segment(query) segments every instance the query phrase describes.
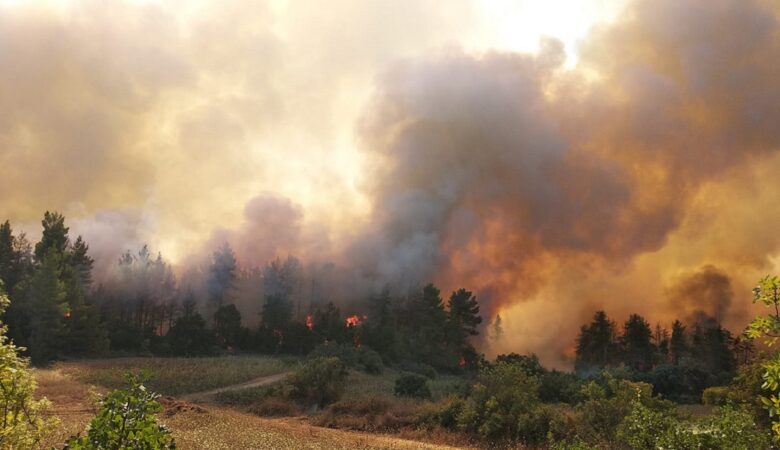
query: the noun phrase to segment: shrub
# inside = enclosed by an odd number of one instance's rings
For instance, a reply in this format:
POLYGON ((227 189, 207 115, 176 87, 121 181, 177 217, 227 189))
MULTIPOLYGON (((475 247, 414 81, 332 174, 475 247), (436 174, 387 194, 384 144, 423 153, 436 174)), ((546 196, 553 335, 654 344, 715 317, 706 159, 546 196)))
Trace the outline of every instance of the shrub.
POLYGON ((674 408, 674 404, 652 396, 652 386, 642 382, 634 382, 613 378, 608 373, 605 377, 605 386, 600 385, 596 382, 590 382, 583 386, 580 394, 583 399, 576 407, 578 413, 577 422, 577 434, 587 442, 596 443, 609 443, 615 441, 617 430, 623 420, 632 411, 634 402, 638 402, 656 411, 669 411, 674 408))
MULTIPOLYGON (((8 341, 7 328, 4 324, 0 324, 0 407, 4 413, 0 435, 0 448, 20 449, 34 448, 56 423, 55 419, 43 419, 49 404, 46 400, 35 400, 34 395, 36 383, 29 371, 29 363, 27 359, 19 356, 19 352, 23 349, 8 341)), ((0 316, 10 304, 7 297, 2 294, 2 285, 0 282, 0 316)))
POLYGON ((549 450, 598 450, 598 448, 590 445, 578 439, 574 439, 573 441, 562 441, 552 442, 549 447, 549 450))
POLYGON ((762 450, 771 448, 770 435, 758 425, 749 411, 727 406, 718 409, 716 414, 707 418, 702 424, 702 428, 709 431, 698 434, 710 438, 709 446, 705 445, 702 447, 726 450, 736 450, 751 449, 762 450))
POLYGON ((462 410, 458 417, 458 424, 461 429, 486 439, 495 440, 505 439, 513 441, 521 441, 528 444, 535 444, 545 441, 548 432, 551 410, 541 407, 538 396, 539 382, 536 378, 531 376, 519 365, 505 362, 500 362, 481 370, 469 396, 466 400, 462 410))
POLYGON ((658 443, 666 437, 673 435, 677 425, 676 419, 660 411, 655 411, 643 405, 638 399, 631 402, 631 410, 617 428, 617 440, 627 445, 633 450, 656 450, 658 443))
POLYGON ((331 405, 321 414, 315 418, 315 423, 322 426, 359 430, 384 431, 396 431, 402 428, 420 423, 419 415, 420 411, 417 405, 413 405, 406 402, 391 402, 384 399, 370 398, 357 400, 342 400, 331 405))
POLYGON ((706 405, 717 405, 715 406, 725 405, 728 399, 728 387, 710 387, 705 389, 702 394, 702 403, 706 405))
POLYGON ((417 374, 422 375, 430 379, 435 379, 438 375, 437 371, 431 366, 427 364, 413 361, 407 361, 402 362, 398 364, 398 368, 403 371, 417 374))
POLYGON ((358 362, 364 372, 371 374, 381 374, 384 369, 384 365, 381 356, 375 351, 365 346, 360 346, 357 351, 358 355, 358 362))
POLYGON ((344 390, 344 383, 347 373, 345 366, 339 358, 332 357, 328 358, 320 358, 310 361, 290 377, 288 381, 291 387, 289 397, 310 404, 315 404, 321 407, 339 400, 344 390))
POLYGON ((155 414, 163 410, 157 401, 158 395, 147 390, 143 385, 141 377, 128 374, 127 378, 130 386, 127 390, 115 390, 108 394, 101 402, 101 407, 97 414, 90 424, 86 436, 72 436, 67 442, 64 449, 69 450, 86 449, 176 449, 174 440, 167 428, 157 423, 155 414))
POLYGON ((252 404, 248 409, 251 412, 260 416, 296 416, 300 411, 294 403, 282 397, 277 397, 275 396, 262 399, 252 404))
POLYGON ((560 402, 572 404, 575 402, 578 394, 582 385, 582 381, 576 374, 556 371, 554 370, 543 374, 540 378, 540 385, 539 394, 540 400, 546 403, 555 403, 560 402))
POLYGON ((414 374, 404 374, 396 379, 394 391, 396 396, 419 398, 431 398, 431 392, 426 378, 420 375, 414 374))
POLYGON ((351 344, 347 344, 326 343, 318 346, 307 356, 311 359, 327 357, 334 357, 339 358, 346 367, 352 368, 356 368, 370 374, 381 374, 384 368, 381 356, 377 352, 365 346, 356 347, 351 344))

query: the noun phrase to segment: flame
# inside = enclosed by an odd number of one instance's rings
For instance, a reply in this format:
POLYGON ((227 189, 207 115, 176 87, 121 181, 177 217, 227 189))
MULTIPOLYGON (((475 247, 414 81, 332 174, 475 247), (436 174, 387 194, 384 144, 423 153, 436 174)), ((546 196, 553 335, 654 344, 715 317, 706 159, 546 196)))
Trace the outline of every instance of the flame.
POLYGON ((64 315, 65 318, 70 318, 71 316, 71 311, 69 310, 67 310, 64 315))
POLYGON ((462 355, 459 360, 458 364, 460 367, 464 367, 466 365, 466 361, 464 357, 462 355))
POLYGON ((360 325, 361 321, 360 317, 356 315, 352 315, 352 316, 347 317, 345 322, 347 327, 347 328, 356 327, 360 325))
POLYGON ((311 331, 313 330, 313 322, 312 315, 307 315, 306 318, 305 324, 308 330, 311 331))

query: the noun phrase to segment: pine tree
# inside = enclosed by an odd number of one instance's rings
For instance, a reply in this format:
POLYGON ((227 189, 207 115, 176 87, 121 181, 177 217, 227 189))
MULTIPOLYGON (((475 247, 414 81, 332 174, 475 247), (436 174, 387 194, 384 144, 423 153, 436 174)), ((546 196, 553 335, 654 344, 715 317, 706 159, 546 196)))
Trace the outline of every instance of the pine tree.
POLYGON ((479 313, 480 308, 476 298, 471 292, 461 288, 451 294, 448 305, 449 310, 447 317, 447 342, 454 351, 454 358, 456 358, 460 366, 472 366, 475 362, 476 352, 473 346, 469 343, 468 339, 479 334, 477 328, 482 321, 482 318, 479 313))
POLYGON ((63 320, 69 312, 64 284, 60 280, 61 255, 57 253, 56 248, 51 247, 45 257, 42 258, 32 277, 28 291, 31 319, 30 354, 34 364, 44 364, 54 359, 59 352, 64 329, 63 320))
POLYGON ((217 338, 222 346, 229 347, 235 347, 241 328, 241 315, 235 305, 225 305, 219 308, 214 315, 214 330, 217 338))
POLYGON ((582 325, 577 341, 575 368, 579 371, 605 367, 611 364, 615 361, 617 346, 615 332, 615 324, 609 319, 604 311, 597 311, 590 325, 582 325))
POLYGON ((69 245, 68 233, 69 228, 64 226, 64 216, 59 213, 46 211, 42 221, 43 231, 41 240, 35 246, 35 254, 36 261, 40 262, 53 250, 56 254, 64 255, 69 245))
POLYGON ((633 370, 642 372, 651 370, 656 349, 652 342, 652 332, 649 324, 644 318, 637 314, 632 314, 624 325, 624 330, 620 340, 622 348, 623 360, 633 370))
POLYGON ((210 304, 214 311, 218 310, 223 306, 229 303, 233 300, 235 285, 237 266, 237 262, 234 254, 227 241, 218 250, 213 253, 211 264, 209 268, 208 285, 207 283, 210 304))
POLYGON ((686 327, 679 320, 675 320, 672 326, 672 332, 669 345, 669 350, 672 363, 676 365, 679 364, 682 358, 688 355, 689 351, 689 346, 686 331, 686 327))
POLYGON ((449 310, 448 319, 450 326, 457 334, 456 338, 462 341, 471 336, 479 335, 477 328, 482 321, 482 317, 479 315, 480 307, 475 296, 471 292, 462 288, 457 291, 453 292, 450 297, 448 306, 449 310))

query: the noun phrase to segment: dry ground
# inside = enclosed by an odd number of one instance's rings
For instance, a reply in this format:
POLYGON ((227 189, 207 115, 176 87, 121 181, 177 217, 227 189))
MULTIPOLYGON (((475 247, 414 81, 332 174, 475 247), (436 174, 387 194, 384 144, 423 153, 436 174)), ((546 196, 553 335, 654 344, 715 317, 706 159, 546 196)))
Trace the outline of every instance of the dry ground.
MULTIPOLYGON (((158 418, 171 428, 180 448, 189 450, 210 449, 241 450, 268 449, 440 449, 452 448, 380 435, 323 428, 312 426, 303 418, 268 419, 212 405, 195 405, 171 398, 165 398, 162 402, 167 410, 158 418)), ((46 370, 36 370, 39 385, 38 394, 49 398, 52 403, 52 413, 61 419, 61 424, 46 443, 44 448, 60 448, 67 437, 84 429, 93 414, 93 402, 95 389, 84 383, 76 381, 57 368, 46 370)))

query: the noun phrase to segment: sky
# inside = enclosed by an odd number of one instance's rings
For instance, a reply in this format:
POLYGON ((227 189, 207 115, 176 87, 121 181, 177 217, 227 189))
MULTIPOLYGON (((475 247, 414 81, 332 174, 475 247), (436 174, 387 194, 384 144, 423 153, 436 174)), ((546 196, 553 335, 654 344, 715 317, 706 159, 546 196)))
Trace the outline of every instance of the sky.
POLYGON ((262 265, 274 257, 294 254, 306 261, 331 261, 359 272, 367 285, 437 282, 447 292, 463 286, 476 291, 489 321, 501 313, 506 337, 489 351, 536 351, 551 365, 570 358, 571 346, 552 342, 571 333, 599 307, 620 319, 635 311, 659 321, 705 313, 739 329, 750 315, 750 288, 761 275, 777 271, 780 244, 775 231, 780 110, 778 4, 762 0, 486 1, 345 0, 341 1, 0 1, 0 215, 35 239, 44 210, 64 212, 74 234, 83 234, 99 264, 146 243, 182 268, 196 263, 222 242, 230 242, 244 265, 262 265))

